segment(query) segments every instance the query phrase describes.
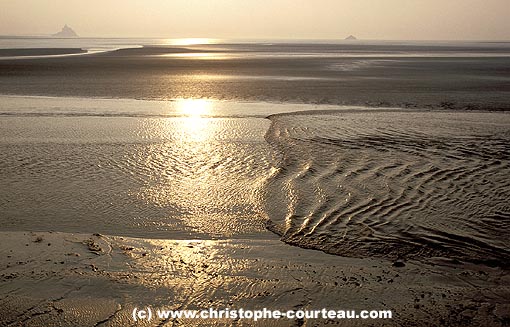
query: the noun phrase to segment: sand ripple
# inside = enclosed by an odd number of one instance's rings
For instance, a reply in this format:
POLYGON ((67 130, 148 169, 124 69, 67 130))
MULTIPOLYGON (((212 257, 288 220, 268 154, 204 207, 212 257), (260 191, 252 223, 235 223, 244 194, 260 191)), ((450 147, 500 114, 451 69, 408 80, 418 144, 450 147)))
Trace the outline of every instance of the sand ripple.
POLYGON ((271 117, 272 125, 265 138, 282 154, 278 169, 266 186, 265 206, 270 219, 270 229, 280 234, 284 241, 300 246, 319 249, 331 253, 354 256, 380 256, 394 258, 444 256, 499 265, 507 265, 510 254, 510 245, 506 232, 510 226, 510 162, 510 115, 501 113, 433 112, 378 112, 362 111, 340 113, 277 115, 271 117))

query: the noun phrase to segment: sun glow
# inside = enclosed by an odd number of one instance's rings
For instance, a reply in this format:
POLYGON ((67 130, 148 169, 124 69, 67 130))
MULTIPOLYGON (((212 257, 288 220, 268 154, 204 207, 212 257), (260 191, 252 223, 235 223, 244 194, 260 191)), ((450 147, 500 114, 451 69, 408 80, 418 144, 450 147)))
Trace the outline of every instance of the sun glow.
POLYGON ((211 115, 213 107, 213 101, 202 99, 179 99, 176 104, 176 108, 178 113, 184 117, 180 121, 181 136, 184 141, 199 142, 203 142, 210 138, 212 133, 210 121, 212 119, 207 117, 211 115))
POLYGON ((212 102, 208 100, 202 99, 178 99, 176 105, 177 109, 179 113, 185 116, 192 118, 199 118, 204 116, 208 116, 211 112, 212 106, 212 102))

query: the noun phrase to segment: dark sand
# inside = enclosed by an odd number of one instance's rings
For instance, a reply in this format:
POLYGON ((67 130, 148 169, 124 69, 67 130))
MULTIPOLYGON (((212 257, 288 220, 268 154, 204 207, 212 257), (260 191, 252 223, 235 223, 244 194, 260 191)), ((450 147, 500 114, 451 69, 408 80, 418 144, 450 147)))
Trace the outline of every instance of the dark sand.
POLYGON ((85 53, 86 51, 81 49, 71 48, 30 48, 26 49, 0 49, 0 57, 9 57, 40 56, 45 56, 52 55, 50 56, 59 55, 72 54, 85 53))
POLYGON ((490 109, 495 110, 510 109, 510 60, 506 48, 497 51, 491 48, 474 48, 474 56, 461 47, 407 47, 385 46, 360 48, 328 45, 317 47, 293 45, 274 47, 239 45, 226 45, 193 49, 154 47, 138 49, 125 49, 106 53, 74 57, 0 61, 0 90, 4 94, 100 97, 151 99, 190 98, 205 98, 259 101, 362 105, 378 107, 426 107, 456 109, 490 109), (408 51, 416 51, 414 56, 405 56, 408 51), (310 55, 319 52, 320 56, 310 55))

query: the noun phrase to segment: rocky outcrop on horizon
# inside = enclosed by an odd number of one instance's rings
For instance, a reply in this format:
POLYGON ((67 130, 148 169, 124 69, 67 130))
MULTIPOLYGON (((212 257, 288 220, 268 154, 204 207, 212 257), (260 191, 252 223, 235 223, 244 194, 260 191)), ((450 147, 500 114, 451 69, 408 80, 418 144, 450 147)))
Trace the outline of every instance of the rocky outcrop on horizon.
POLYGON ((68 38, 79 37, 75 31, 66 24, 62 29, 60 32, 51 35, 54 37, 66 37, 68 38))

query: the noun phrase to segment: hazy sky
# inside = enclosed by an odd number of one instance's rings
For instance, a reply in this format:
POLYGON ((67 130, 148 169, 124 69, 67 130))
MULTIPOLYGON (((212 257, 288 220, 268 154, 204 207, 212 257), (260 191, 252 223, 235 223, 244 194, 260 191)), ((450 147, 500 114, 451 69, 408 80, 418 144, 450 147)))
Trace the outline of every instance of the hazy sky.
POLYGON ((0 0, 0 35, 50 34, 57 32, 66 22, 81 36, 132 36, 177 38, 182 37, 249 38, 309 38, 330 39, 343 38, 351 34, 363 39, 430 39, 434 40, 461 39, 477 39, 510 40, 510 0, 45 0, 0 0))

